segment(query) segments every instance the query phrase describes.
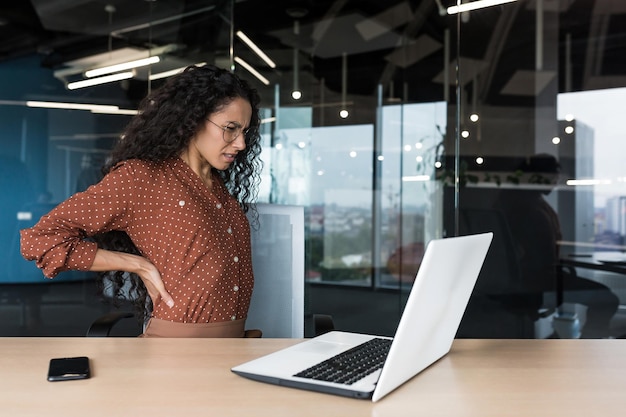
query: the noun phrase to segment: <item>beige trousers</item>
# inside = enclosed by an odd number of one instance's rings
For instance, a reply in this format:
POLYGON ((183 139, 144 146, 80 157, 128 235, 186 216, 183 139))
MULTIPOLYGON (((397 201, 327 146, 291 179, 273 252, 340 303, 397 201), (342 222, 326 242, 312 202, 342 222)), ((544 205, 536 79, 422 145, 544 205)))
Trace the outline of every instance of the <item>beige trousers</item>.
POLYGON ((239 338, 247 336, 244 330, 245 319, 221 322, 207 323, 185 323, 173 322, 154 318, 150 318, 144 332, 140 337, 186 338, 239 338))

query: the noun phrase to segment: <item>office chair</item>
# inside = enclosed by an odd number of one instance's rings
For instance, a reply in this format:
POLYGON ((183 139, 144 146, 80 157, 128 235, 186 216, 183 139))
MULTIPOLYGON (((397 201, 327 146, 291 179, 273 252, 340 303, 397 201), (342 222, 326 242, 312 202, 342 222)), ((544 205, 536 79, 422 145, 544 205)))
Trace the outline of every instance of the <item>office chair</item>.
POLYGON ((459 235, 490 232, 494 234, 493 240, 479 276, 460 328, 460 337, 533 338, 535 332, 533 322, 551 312, 540 309, 525 296, 520 267, 515 251, 512 235, 506 219, 500 210, 481 208, 462 208, 459 212, 459 235))
MULTIPOLYGON (((86 335, 88 337, 109 337, 114 326, 123 319, 134 318, 135 316, 132 312, 124 311, 118 312, 111 312, 97 318, 90 326, 86 335)), ((331 315, 321 314, 314 314, 313 319, 314 335, 317 336, 336 329, 331 315)), ((262 335, 258 335, 254 332, 259 330, 251 329, 253 330, 247 330, 248 334, 247 337, 259 337, 262 335)))
POLYGON ((111 312, 101 316, 96 319, 90 326, 87 332, 86 337, 108 337, 110 334, 114 326, 121 320, 128 318, 134 318, 135 316, 132 312, 124 311, 118 312, 111 312))

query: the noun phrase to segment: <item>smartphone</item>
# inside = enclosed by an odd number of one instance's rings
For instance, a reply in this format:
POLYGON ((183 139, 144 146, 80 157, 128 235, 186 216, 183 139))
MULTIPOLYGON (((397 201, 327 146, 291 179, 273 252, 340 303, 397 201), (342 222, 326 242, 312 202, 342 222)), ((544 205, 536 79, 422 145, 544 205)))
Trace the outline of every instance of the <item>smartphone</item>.
POLYGON ((50 381, 59 381, 85 379, 90 378, 90 367, 89 358, 85 356, 80 357, 54 358, 50 360, 47 379, 50 381))

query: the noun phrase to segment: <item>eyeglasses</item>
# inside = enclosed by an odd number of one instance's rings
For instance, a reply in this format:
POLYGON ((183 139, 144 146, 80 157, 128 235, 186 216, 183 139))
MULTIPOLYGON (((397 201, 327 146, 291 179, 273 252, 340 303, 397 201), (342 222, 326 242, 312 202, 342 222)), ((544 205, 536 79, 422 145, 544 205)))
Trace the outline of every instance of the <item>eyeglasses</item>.
POLYGON ((219 128, 223 131, 223 140, 228 143, 232 143, 243 133, 245 138, 248 133, 250 129, 249 128, 244 130, 242 127, 237 124, 233 123, 229 123, 225 126, 221 126, 209 119, 205 119, 210 122, 219 128))

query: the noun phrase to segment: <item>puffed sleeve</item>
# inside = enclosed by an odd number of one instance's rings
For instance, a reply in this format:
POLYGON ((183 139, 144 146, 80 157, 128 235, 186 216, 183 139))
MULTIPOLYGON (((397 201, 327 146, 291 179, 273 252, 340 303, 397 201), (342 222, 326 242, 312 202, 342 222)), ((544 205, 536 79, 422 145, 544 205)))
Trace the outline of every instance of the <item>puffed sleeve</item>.
POLYGON ((97 249, 97 244, 87 238, 96 234, 114 230, 123 230, 127 227, 132 206, 131 201, 134 185, 134 169, 131 163, 120 163, 98 183, 81 192, 75 194, 60 204, 43 217, 32 227, 20 231, 21 254, 26 260, 34 261, 46 277, 51 278, 66 270, 89 270, 93 263, 97 249))

